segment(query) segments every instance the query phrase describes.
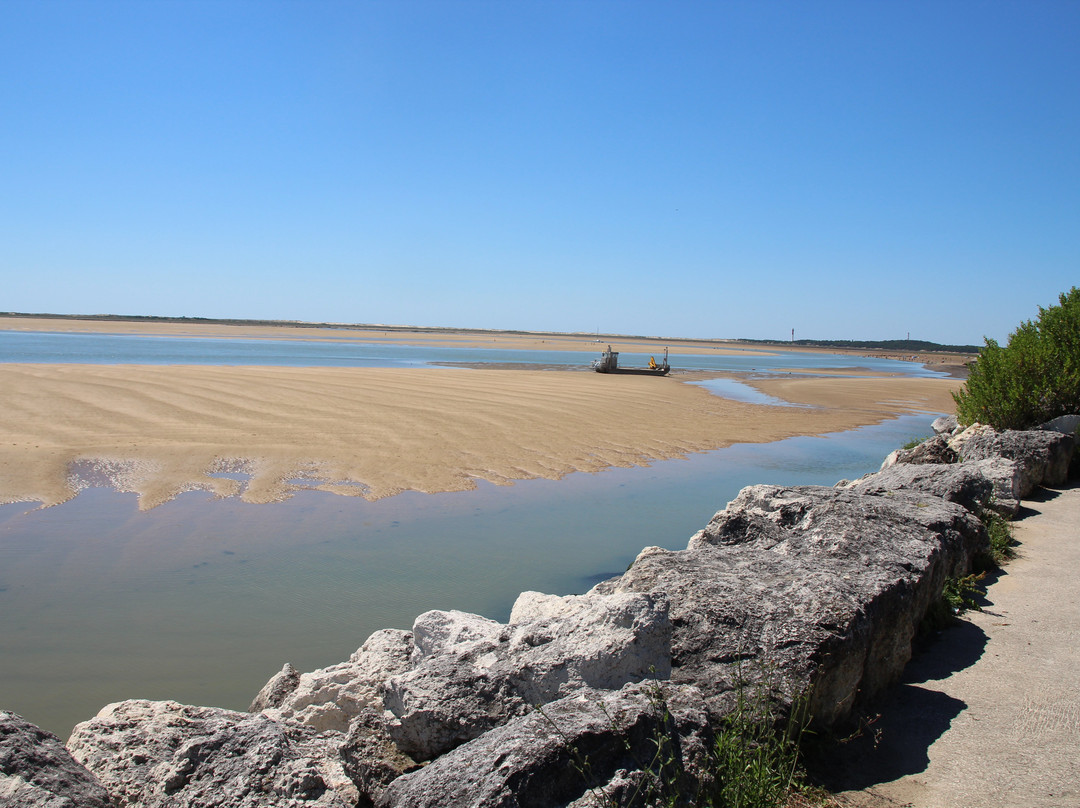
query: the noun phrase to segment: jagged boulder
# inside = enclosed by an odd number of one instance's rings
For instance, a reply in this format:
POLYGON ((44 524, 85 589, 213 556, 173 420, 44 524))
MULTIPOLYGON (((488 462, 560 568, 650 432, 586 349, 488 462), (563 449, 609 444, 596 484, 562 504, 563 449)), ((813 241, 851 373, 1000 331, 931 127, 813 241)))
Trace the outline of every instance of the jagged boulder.
POLYGON ((500 726, 438 758, 424 768, 393 781, 376 804, 383 808, 443 808, 455 805, 492 806, 563 806, 593 790, 603 790, 604 804, 622 804, 620 790, 641 782, 644 767, 654 758, 657 740, 664 736, 672 743, 677 765, 690 769, 704 757, 709 721, 703 698, 695 688, 642 683, 630 684, 617 691, 601 691, 585 688, 500 726))
POLYGON ((1054 431, 1070 435, 1077 435, 1080 430, 1080 414, 1069 414, 1060 416, 1037 427, 1039 430, 1050 431, 1054 431))
POLYGON ((301 675, 290 663, 285 663, 281 671, 276 674, 266 683, 253 700, 249 708, 249 712, 259 712, 269 708, 278 708, 290 694, 294 692, 299 684, 301 675))
POLYGON ((363 799, 362 804, 375 803, 390 784, 403 774, 419 769, 422 765, 404 753, 400 751, 387 731, 384 719, 372 711, 364 711, 352 721, 349 733, 341 749, 341 754, 345 770, 357 787, 363 799))
POLYGON ((480 615, 454 610, 432 610, 417 617, 413 624, 414 646, 411 662, 417 663, 440 654, 464 650, 498 641, 505 628, 503 624, 480 615))
POLYGON ((263 715, 163 702, 133 700, 107 705, 95 718, 76 726, 67 744, 72 756, 97 777, 120 808, 340 808, 355 806, 360 795, 344 770, 338 751, 343 737, 336 733, 317 734, 311 727, 274 721, 263 715))
POLYGON ((999 432, 987 426, 974 425, 948 440, 949 446, 965 460, 977 460, 999 457, 1015 460, 1021 468, 1019 497, 1026 497, 1038 486, 1060 486, 1066 482, 1076 443, 1074 436, 1050 430, 1008 430, 999 432))
POLYGON ((0 711, 0 805, 24 808, 109 808, 112 804, 104 787, 85 767, 76 761, 56 736, 43 730, 16 714, 8 711, 0 711))
POLYGON ((936 418, 931 424, 931 428, 936 435, 941 435, 946 437, 950 437, 960 429, 956 415, 946 415, 936 418))
POLYGON ((978 516, 987 508, 1009 517, 1017 513, 1020 503, 1021 468, 1016 461, 996 457, 948 465, 932 464, 926 465, 896 464, 852 482, 845 483, 843 487, 858 493, 884 495, 894 492, 915 491, 933 495, 950 502, 956 502, 978 516))
POLYGON ((366 710, 383 711, 383 705, 379 690, 383 683, 392 675, 406 671, 409 667, 409 659, 414 650, 411 632, 385 628, 372 634, 348 661, 311 672, 299 674, 289 665, 267 683, 251 705, 251 712, 264 711, 269 718, 299 722, 321 731, 330 730, 348 733, 351 720, 366 710))
POLYGON ((412 670, 390 678, 383 689, 383 701, 394 717, 387 728, 400 749, 417 760, 428 760, 542 704, 553 701, 584 687, 610 689, 649 677, 665 678, 670 668, 671 627, 667 615, 667 604, 662 594, 582 595, 562 598, 526 593, 514 611, 519 621, 504 625, 459 613, 434 612, 421 615, 413 629, 417 638, 412 670))
POLYGON ((958 457, 955 451, 951 449, 943 436, 938 435, 924 441, 909 449, 898 449, 889 454, 883 462, 881 468, 883 470, 897 464, 951 464, 957 462, 958 457))
POLYGON ((849 716, 853 708, 895 683, 910 656, 912 638, 930 603, 940 595, 946 577, 967 571, 974 553, 986 551, 988 540, 981 522, 962 507, 923 493, 897 492, 881 496, 818 486, 787 487, 760 485, 746 488, 679 552, 647 547, 622 576, 600 584, 593 591, 665 593, 673 628, 671 681, 699 685, 718 714, 725 712, 740 679, 770 677, 782 679, 781 688, 790 697, 809 690, 811 711, 819 725, 829 727, 849 716))

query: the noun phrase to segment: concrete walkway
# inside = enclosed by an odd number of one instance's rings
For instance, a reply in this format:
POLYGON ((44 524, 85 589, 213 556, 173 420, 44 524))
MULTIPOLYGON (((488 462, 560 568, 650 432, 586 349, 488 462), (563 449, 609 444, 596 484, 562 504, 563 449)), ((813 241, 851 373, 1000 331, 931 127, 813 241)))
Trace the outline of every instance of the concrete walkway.
POLYGON ((846 766, 847 791, 837 796, 842 805, 854 808, 1078 808, 1080 804, 1080 485, 1057 491, 1044 491, 1038 500, 1027 501, 1014 528, 1018 556, 989 584, 984 612, 969 612, 963 622, 946 630, 909 664, 902 684, 881 707, 882 718, 869 728, 846 766), (876 749, 866 741, 877 737, 876 749))

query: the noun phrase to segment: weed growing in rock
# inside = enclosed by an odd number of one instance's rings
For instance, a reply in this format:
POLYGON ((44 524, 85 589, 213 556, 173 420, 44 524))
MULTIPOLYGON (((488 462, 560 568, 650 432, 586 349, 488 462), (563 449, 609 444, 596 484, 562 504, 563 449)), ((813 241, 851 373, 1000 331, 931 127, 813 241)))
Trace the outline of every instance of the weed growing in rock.
POLYGON ((986 573, 980 572, 963 576, 951 577, 946 580, 940 597, 931 604, 920 625, 919 630, 921 634, 940 631, 949 626, 957 616, 968 610, 982 611, 977 599, 985 595, 985 591, 979 584, 986 573))
POLYGON ((620 736, 626 758, 636 761, 636 772, 622 772, 617 786, 594 784, 601 782, 588 757, 580 753, 541 708, 537 708, 570 745, 573 766, 587 784, 592 807, 599 808, 620 808, 631 806, 666 808, 778 808, 795 805, 805 806, 824 805, 825 798, 806 785, 799 750, 809 721, 808 698, 799 698, 785 721, 777 707, 778 690, 769 683, 747 684, 740 676, 733 710, 723 718, 703 759, 686 766, 679 752, 680 744, 677 728, 658 684, 649 696, 660 716, 643 756, 624 735, 620 736))
POLYGON ((1014 542, 1011 523, 1005 517, 993 512, 989 512, 983 516, 983 520, 989 534, 991 559, 997 567, 1015 557, 1014 542))
POLYGON ((799 699, 788 721, 783 721, 776 711, 773 689, 763 684, 751 692, 743 684, 736 692, 736 709, 723 718, 707 768, 711 777, 708 805, 718 808, 774 808, 785 804, 791 792, 803 784, 803 774, 799 764, 800 745, 808 722, 807 699, 799 699))
POLYGON ((923 437, 913 437, 902 445, 900 448, 903 450, 910 450, 916 448, 929 438, 923 437))
POLYGON ((981 611, 981 607, 976 600, 985 595, 985 590, 978 584, 984 578, 984 573, 973 573, 966 576, 948 578, 943 589, 942 597, 955 615, 968 610, 981 611))

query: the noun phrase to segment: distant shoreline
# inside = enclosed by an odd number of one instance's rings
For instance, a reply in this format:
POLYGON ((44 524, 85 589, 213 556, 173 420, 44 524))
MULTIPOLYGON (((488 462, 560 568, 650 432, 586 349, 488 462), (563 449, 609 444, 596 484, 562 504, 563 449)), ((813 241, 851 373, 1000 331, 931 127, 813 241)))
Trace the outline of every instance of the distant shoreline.
POLYGON ((897 341, 853 341, 851 346, 831 341, 793 343, 778 341, 731 338, 701 338, 571 332, 554 332, 376 324, 325 323, 282 320, 258 320, 101 314, 97 315, 42 314, 0 312, 0 330, 47 330, 105 332, 104 326, 123 326, 121 333, 155 333, 174 336, 195 336, 194 331, 206 331, 208 336, 227 337, 252 336, 296 338, 296 332, 306 331, 305 338, 333 341, 348 339, 351 333, 369 338, 408 342, 440 340, 484 344, 512 340, 514 349, 595 351, 598 344, 642 345, 645 351, 655 351, 660 346, 668 347, 676 354, 699 350, 733 352, 762 352, 781 351, 824 353, 894 359, 931 365, 957 379, 966 379, 968 363, 977 357, 976 353, 954 349, 972 346, 947 346, 927 347, 917 351, 875 346, 897 341), (14 324, 65 323, 69 327, 59 329, 19 328, 14 324))

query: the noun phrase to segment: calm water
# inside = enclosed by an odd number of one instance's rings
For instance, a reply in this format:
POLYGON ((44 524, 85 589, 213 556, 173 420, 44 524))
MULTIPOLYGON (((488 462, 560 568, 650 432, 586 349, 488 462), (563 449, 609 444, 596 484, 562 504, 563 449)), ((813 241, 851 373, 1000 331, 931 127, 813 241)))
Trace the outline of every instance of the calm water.
MULTIPOLYGON (((303 671, 343 661, 374 629, 410 626, 415 615, 432 608, 466 610, 505 620, 518 593, 530 589, 561 594, 578 592, 625 569, 641 548, 653 544, 678 549, 745 485, 762 482, 831 484, 875 470, 887 453, 913 436, 926 435, 934 413, 844 433, 724 449, 640 468, 571 475, 560 481, 534 480, 500 488, 483 482, 476 491, 431 495, 409 493, 375 502, 305 491, 284 504, 251 505, 192 492, 147 513, 138 512, 134 496, 92 487, 62 506, 46 509, 24 504, 0 506, 0 705, 62 736, 110 701, 141 697, 244 709, 264 682, 288 660, 303 671)), ((432 361, 484 361, 442 356, 434 349, 259 341, 241 347, 236 340, 105 338, 50 339, 69 335, 0 335, 0 360, 13 361, 149 362, 154 351, 161 361, 196 362, 188 352, 199 343, 222 364, 250 349, 263 365, 287 355, 279 364, 363 364, 358 355, 378 364, 422 365, 432 361)), ((756 368, 819 364, 803 353, 784 357, 752 357, 756 368)), ((835 367, 852 363, 848 357, 828 357, 835 367)), ((890 363, 908 371, 922 371, 909 363, 890 363)), ((518 361, 499 351, 494 361, 518 361)), ((738 387, 713 392, 738 396, 738 387)), ((703 357, 724 362, 745 357, 703 357)))
MULTIPOLYGON (((522 351, 518 350, 348 342, 323 342, 314 340, 224 339, 0 331, 0 362, 47 363, 263 365, 292 366, 414 367, 440 363, 474 363, 479 362, 554 365, 587 368, 593 355, 574 351, 522 351)), ((800 368, 846 368, 856 364, 873 370, 915 376, 937 376, 944 375, 915 363, 895 360, 797 352, 768 353, 754 348, 732 355, 721 354, 675 355, 671 361, 675 369, 747 372, 800 368)), ((620 363, 626 366, 646 366, 650 354, 620 353, 620 363)))
POLYGON ((476 491, 434 495, 406 494, 374 503, 312 491, 280 504, 250 505, 191 492, 148 513, 138 513, 134 496, 93 488, 63 506, 41 510, 22 505, 0 506, 0 604, 6 629, 0 634, 0 704, 63 736, 108 702, 137 696, 243 709, 265 681, 287 660, 303 671, 343 661, 374 629, 409 626, 416 615, 433 608, 466 610, 505 620, 518 592, 529 589, 562 594, 584 591, 597 581, 621 572, 645 545, 679 548, 745 485, 761 482, 830 484, 877 469, 884 455, 913 436, 929 434, 929 414, 819 438, 795 438, 771 444, 739 446, 641 468, 572 475, 562 481, 530 480, 507 488, 482 484, 476 491))

